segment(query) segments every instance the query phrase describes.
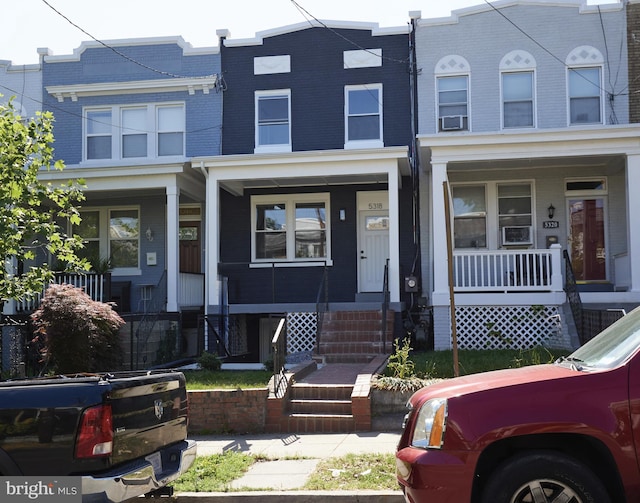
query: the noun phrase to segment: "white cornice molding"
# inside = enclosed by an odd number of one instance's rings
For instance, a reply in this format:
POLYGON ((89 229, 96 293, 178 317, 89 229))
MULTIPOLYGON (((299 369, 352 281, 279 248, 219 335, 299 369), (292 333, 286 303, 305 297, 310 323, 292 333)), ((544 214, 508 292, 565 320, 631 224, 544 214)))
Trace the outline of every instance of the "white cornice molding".
POLYGON ((61 102, 68 98, 75 102, 80 97, 132 94, 159 92, 178 92, 185 91, 194 96, 197 90, 207 94, 217 85, 217 75, 205 77, 161 79, 139 81, 113 82, 52 86, 46 86, 47 92, 61 102))
POLYGON ((600 12, 617 11, 624 9, 623 2, 618 1, 614 3, 594 4, 587 4, 587 0, 495 0, 490 5, 478 1, 478 5, 457 9, 452 11, 450 16, 434 18, 423 18, 418 20, 418 26, 425 26, 447 24, 457 24, 461 17, 491 11, 495 9, 499 10, 507 7, 528 5, 544 7, 561 7, 578 9, 580 14, 596 14, 600 12))
POLYGON ((309 21, 275 28, 263 31, 257 32, 254 38, 249 38, 233 40, 226 38, 223 42, 226 47, 233 47, 257 45, 262 45, 265 38, 272 37, 318 27, 324 28, 337 29, 371 30, 371 36, 399 35, 407 34, 411 31, 409 26, 381 28, 377 23, 373 23, 346 21, 326 21, 313 19, 309 21))
POLYGON ((54 55, 44 54, 44 61, 47 63, 53 63, 76 62, 80 61, 83 53, 89 49, 104 48, 105 46, 115 48, 121 47, 144 46, 174 44, 182 48, 183 56, 193 56, 215 54, 219 54, 219 47, 209 47, 195 48, 180 36, 172 36, 168 37, 158 37, 136 38, 108 40, 102 41, 83 41, 79 47, 73 50, 73 54, 59 55, 54 55))

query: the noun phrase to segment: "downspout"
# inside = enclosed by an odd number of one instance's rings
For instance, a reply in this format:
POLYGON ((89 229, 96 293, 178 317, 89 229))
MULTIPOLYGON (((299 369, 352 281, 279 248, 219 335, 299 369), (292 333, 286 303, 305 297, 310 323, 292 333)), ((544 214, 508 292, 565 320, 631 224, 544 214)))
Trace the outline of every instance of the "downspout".
MULTIPOLYGON (((416 48, 415 44, 416 40, 416 29, 418 22, 421 17, 421 11, 410 11, 411 27, 409 37, 409 57, 410 93, 411 141, 410 164, 412 184, 412 204, 414 233, 413 231, 414 240, 415 254, 411 270, 411 275, 420 278, 422 274, 416 272, 418 266, 421 262, 421 239, 420 216, 420 202, 419 179, 420 161, 417 137, 417 77, 419 73, 417 66, 416 48)), ((414 305, 414 299, 411 293, 411 301, 410 312, 414 305)))

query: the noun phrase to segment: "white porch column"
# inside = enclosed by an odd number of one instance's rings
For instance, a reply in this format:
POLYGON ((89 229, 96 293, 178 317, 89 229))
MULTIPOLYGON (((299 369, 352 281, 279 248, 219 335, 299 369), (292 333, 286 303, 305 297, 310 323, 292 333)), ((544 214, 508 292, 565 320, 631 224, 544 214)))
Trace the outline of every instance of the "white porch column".
POLYGON ((218 273, 219 253, 220 246, 219 205, 219 185, 218 180, 214 175, 215 172, 210 172, 207 178, 207 198, 206 215, 207 227, 205 257, 206 275, 205 298, 208 299, 208 304, 205 308, 205 313, 209 313, 208 308, 212 308, 219 313, 221 300, 220 295, 220 281, 218 273))
POLYGON ((166 308, 167 312, 179 312, 178 302, 179 280, 179 189, 175 186, 166 187, 167 208, 166 212, 167 228, 167 304, 166 308))
POLYGON ((627 208, 627 223, 628 245, 627 253, 629 258, 630 278, 630 292, 640 292, 640 265, 637 260, 632 260, 636 257, 640 257, 640 198, 637 197, 637 191, 640 186, 640 154, 631 154, 627 156, 626 176, 627 208))
POLYGON ((448 261, 445 213, 444 204, 443 184, 447 179, 446 162, 432 160, 431 179, 432 228, 433 270, 433 296, 432 301, 433 305, 449 305, 448 268, 447 269, 448 261))
POLYGON ((400 302, 400 268, 399 249, 400 249, 399 240, 399 175, 397 171, 393 170, 388 173, 389 195, 389 220, 390 224, 389 235, 389 280, 390 302, 400 302))

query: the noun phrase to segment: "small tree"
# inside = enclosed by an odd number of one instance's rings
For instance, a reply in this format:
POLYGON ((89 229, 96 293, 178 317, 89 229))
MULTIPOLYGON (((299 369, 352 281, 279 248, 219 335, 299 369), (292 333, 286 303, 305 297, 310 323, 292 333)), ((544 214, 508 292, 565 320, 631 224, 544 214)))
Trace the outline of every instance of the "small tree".
POLYGON ((63 227, 68 220, 75 225, 80 224, 80 216, 75 204, 84 198, 81 189, 84 181, 80 180, 56 185, 42 182, 39 177, 42 171, 65 169, 62 161, 53 162, 53 115, 49 112, 40 113, 35 119, 27 120, 17 115, 10 101, 8 105, 0 105, 0 261, 0 300, 21 299, 42 292, 45 286, 53 280, 53 273, 44 259, 44 252, 71 271, 89 270, 87 261, 79 259, 75 252, 83 247, 81 237, 67 235, 63 227), (18 263, 33 264, 20 274, 8 266, 14 261, 18 263), (42 252, 38 261, 38 249, 42 252))
POLYGON ((81 289, 66 284, 58 285, 54 284, 48 288, 38 310, 31 315, 35 330, 37 341, 43 345, 42 354, 46 369, 60 374, 116 370, 121 366, 122 355, 118 335, 119 329, 125 322, 113 309, 111 304, 94 301, 81 289))

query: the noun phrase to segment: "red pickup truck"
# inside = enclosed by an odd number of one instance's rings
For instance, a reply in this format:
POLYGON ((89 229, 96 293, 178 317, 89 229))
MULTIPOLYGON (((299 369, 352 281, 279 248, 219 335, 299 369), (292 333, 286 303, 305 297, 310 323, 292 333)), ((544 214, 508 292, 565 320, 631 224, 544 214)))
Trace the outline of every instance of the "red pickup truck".
POLYGON ((633 503, 640 501, 640 308, 637 308, 570 355, 550 364, 491 372, 456 378, 429 386, 415 393, 408 402, 409 409, 396 455, 397 477, 407 502, 450 503, 633 503))

